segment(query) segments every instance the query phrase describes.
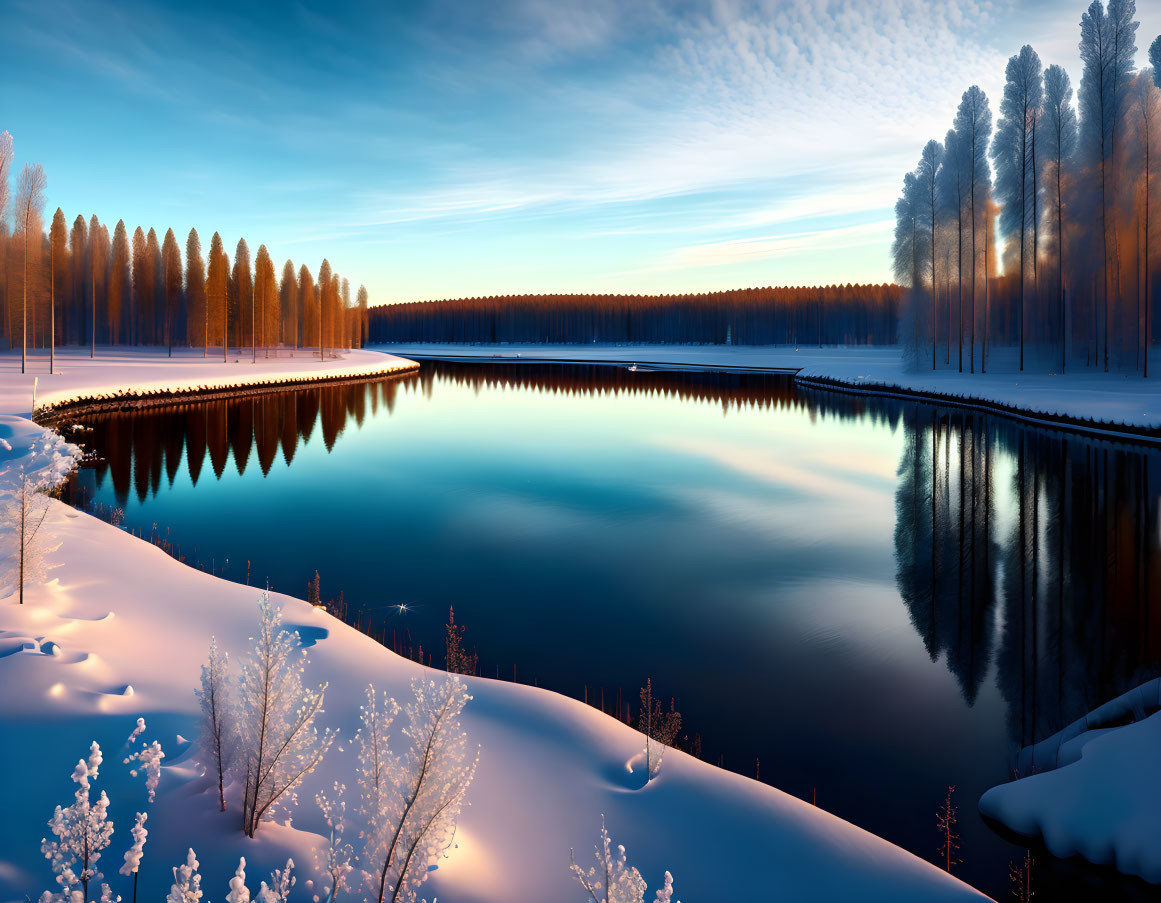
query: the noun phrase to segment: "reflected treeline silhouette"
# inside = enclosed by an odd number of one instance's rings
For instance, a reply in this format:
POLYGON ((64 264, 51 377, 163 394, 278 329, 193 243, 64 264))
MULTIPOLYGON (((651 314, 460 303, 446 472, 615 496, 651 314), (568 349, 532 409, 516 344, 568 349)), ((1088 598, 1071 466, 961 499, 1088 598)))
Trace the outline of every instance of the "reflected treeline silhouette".
POLYGON ((902 417, 906 430, 896 495, 897 520, 895 536, 898 590, 933 660, 943 654, 968 703, 973 704, 990 667, 995 665, 997 684, 1007 703, 1010 737, 1015 747, 1030 744, 1062 728, 1092 708, 1161 672, 1161 631, 1152 610, 1161 568, 1157 518, 1161 457, 1150 448, 1022 425, 1007 419, 923 405, 908 405, 902 417), (996 515, 1000 460, 1011 477, 1002 525, 996 515))
POLYGON ((943 654, 967 702, 973 704, 987 672, 994 625, 996 549, 992 488, 993 450, 985 417, 910 404, 904 415, 905 433, 896 498, 896 524, 897 580, 900 594, 933 662, 943 654))
POLYGON ((164 477, 171 485, 184 464, 193 484, 204 477, 207 462, 215 478, 221 478, 231 460, 240 475, 255 464, 265 476, 279 455, 290 465, 301 443, 309 442, 318 427, 326 449, 330 451, 352 417, 358 426, 381 406, 390 411, 405 376, 372 382, 304 389, 221 400, 197 401, 170 406, 91 414, 77 419, 82 429, 76 434, 95 455, 91 463, 99 487, 110 478, 118 504, 123 505, 132 491, 140 502, 157 492, 164 477))
POLYGON ((429 364, 425 361, 411 385, 419 385, 428 396, 440 382, 469 387, 476 391, 494 388, 532 390, 555 394, 598 397, 636 394, 718 404, 725 413, 732 409, 805 411, 813 418, 830 416, 884 423, 894 428, 899 418, 900 406, 891 400, 826 391, 797 386, 790 375, 755 372, 707 371, 631 370, 624 366, 584 364, 489 364, 442 362, 429 364))
POLYGON ((868 418, 896 426, 900 405, 871 398, 796 388, 790 376, 757 373, 648 371, 598 365, 544 364, 424 363, 419 373, 372 382, 320 387, 218 400, 193 401, 167 406, 96 413, 77 418, 83 429, 74 436, 97 454, 92 463, 99 488, 110 478, 118 504, 123 505, 132 491, 140 502, 158 491, 163 478, 172 484, 184 462, 195 486, 208 463, 215 477, 220 479, 231 459, 240 475, 255 462, 265 475, 280 452, 289 465, 300 443, 309 442, 317 424, 328 452, 352 418, 360 427, 369 411, 373 416, 381 406, 392 411, 398 393, 416 391, 430 397, 441 384, 480 391, 501 388, 585 396, 651 395, 716 404, 722 408, 806 411, 812 417, 868 418))

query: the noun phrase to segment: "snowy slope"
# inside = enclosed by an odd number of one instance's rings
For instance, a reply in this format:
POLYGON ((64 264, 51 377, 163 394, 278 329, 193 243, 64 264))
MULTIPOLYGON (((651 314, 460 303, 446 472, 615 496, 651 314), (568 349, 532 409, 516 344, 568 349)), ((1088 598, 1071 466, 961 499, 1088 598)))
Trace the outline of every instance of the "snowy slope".
POLYGON ((1161 757, 1157 754, 1161 748, 1161 679, 1155 679, 1106 704, 1059 733, 1024 751, 1020 769, 1030 776, 990 789, 980 800, 980 811, 1025 837, 1040 837, 1055 856, 1066 857, 1079 855, 1094 863, 1114 865, 1118 870, 1161 884, 1161 757))
POLYGON ((446 345, 424 344, 372 346, 388 352, 417 359, 436 356, 451 359, 494 359, 604 361, 681 367, 770 369, 796 372, 800 379, 831 382, 859 389, 900 390, 959 400, 1000 404, 1033 414, 1069 417, 1109 425, 1161 429, 1161 379, 1143 380, 1139 374, 1080 371, 1063 375, 1045 372, 1014 372, 1009 348, 994 351, 990 373, 961 374, 956 371, 922 369, 912 373, 904 367, 898 346, 807 347, 781 346, 659 345, 446 345))
MULTIPOLYGON (((198 848, 207 898, 221 899, 240 853, 250 862, 251 883, 293 854, 304 890, 313 849, 321 845, 313 792, 335 780, 350 780, 354 759, 349 747, 335 750, 301 791, 292 826, 264 825, 254 841, 243 838, 236 812, 218 813, 215 792, 190 759, 188 739, 196 732, 195 686, 211 635, 236 658, 256 628, 258 591, 188 568, 114 527, 54 502, 49 515, 51 581, 28 592, 24 606, 0 599, 0 792, 8 805, 0 826, 0 902, 36 897, 51 881, 38 847, 53 806, 71 799, 70 771, 95 738, 107 751, 99 785, 109 793, 118 833, 102 864, 106 876, 115 878, 134 812, 145 805, 145 789, 119 762, 124 741, 139 714, 150 724, 144 738, 160 740, 167 753, 158 799, 150 811, 141 889, 144 899, 160 900, 188 845, 198 848)), ((474 678, 464 724, 472 742, 480 745, 480 765, 454 847, 423 890, 447 903, 552 903, 583 898, 568 874, 569 849, 587 861, 604 814, 611 832, 654 888, 667 868, 675 874, 679 898, 689 903, 746 899, 930 901, 982 899, 975 891, 914 856, 797 799, 676 752, 668 753, 659 777, 644 788, 626 767, 641 745, 637 732, 579 702, 526 686, 474 678)), ((410 678, 425 670, 302 601, 279 597, 287 624, 297 627, 310 645, 309 683, 329 682, 324 722, 351 738, 368 682, 404 700, 410 678)), ((12 451, 0 450, 0 465, 36 442, 41 460, 59 469, 68 449, 23 418, 8 417, 12 451)), ((163 366, 144 356, 103 377, 95 367, 86 386, 128 384, 134 368, 145 371, 156 386, 163 366)), ((0 399, 20 396, 6 376, 0 376, 0 399)), ((332 528, 303 522, 301 529, 332 528)), ((125 893, 124 878, 113 889, 125 893)))

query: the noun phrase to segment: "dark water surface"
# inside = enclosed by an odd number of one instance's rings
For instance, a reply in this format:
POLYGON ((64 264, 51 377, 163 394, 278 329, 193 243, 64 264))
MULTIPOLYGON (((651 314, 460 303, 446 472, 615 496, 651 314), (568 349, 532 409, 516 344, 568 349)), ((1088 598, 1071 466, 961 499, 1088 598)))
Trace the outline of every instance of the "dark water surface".
MULTIPOLYGON (((1032 428, 971 412, 796 388, 789 378, 733 374, 632 372, 614 366, 426 363, 418 375, 393 381, 86 417, 80 437, 104 459, 79 475, 75 489, 84 505, 123 508, 127 527, 170 540, 185 558, 227 576, 302 596, 316 568, 325 599, 342 591, 351 611, 401 645, 420 646, 442 665, 444 625, 451 604, 485 675, 520 679, 614 708, 631 701, 646 678, 683 713, 687 748, 700 741, 702 757, 796 794, 934 861, 940 844, 934 820, 948 784, 955 785, 962 833, 960 876, 999 899, 1009 899, 1008 868, 1024 854, 981 821, 975 803, 984 789, 1007 778, 1013 753, 1161 670, 1159 508, 1161 454, 1148 448, 1032 428)), ((1147 885, 1033 850, 1035 899, 1156 899, 1147 885)))

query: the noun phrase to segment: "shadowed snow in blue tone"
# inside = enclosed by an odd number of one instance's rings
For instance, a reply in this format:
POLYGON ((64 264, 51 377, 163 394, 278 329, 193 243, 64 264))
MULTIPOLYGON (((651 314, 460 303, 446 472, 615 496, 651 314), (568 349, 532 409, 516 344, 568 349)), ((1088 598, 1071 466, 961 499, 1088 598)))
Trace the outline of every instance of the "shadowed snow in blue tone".
MULTIPOLYGON (((997 104, 1012 34, 1034 43, 1045 62, 1063 64, 1079 83, 1078 22, 1084 3, 955 0, 819 3, 778 0, 621 0, 392 3, 196 4, 100 0, 5 0, 0 52, 11 74, 0 97, 0 126, 13 132, 18 162, 41 161, 49 177, 49 207, 135 225, 200 229, 204 247, 216 229, 231 249, 240 236, 313 268, 327 255, 337 271, 368 285, 373 302, 538 291, 686 291, 744 285, 887 281, 892 212, 900 171, 912 167, 923 139, 943 136, 963 88, 977 80, 997 104)), ((1142 3, 1142 36, 1161 32, 1161 5, 1142 3)))

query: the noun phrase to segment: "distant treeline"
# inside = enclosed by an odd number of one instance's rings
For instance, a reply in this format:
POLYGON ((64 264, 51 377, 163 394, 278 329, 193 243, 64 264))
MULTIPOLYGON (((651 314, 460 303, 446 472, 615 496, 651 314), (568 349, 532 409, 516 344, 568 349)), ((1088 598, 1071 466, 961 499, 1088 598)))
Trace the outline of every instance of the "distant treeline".
POLYGON ((160 239, 157 230, 138 227, 131 232, 122 220, 112 228, 93 217, 78 216, 70 223, 59 207, 44 230, 45 173, 38 163, 23 166, 11 205, 7 204, 9 167, 13 158, 12 137, 5 131, 0 134, 0 340, 14 347, 45 348, 56 345, 165 345, 209 347, 359 347, 365 340, 366 289, 360 286, 352 302, 350 283, 323 260, 316 274, 287 260, 279 273, 264 244, 253 257, 244 238, 237 243, 232 262, 216 232, 205 255, 197 230, 191 229, 182 247, 171 228, 160 239))
POLYGON ((542 295, 499 296, 377 306, 368 311, 368 341, 386 343, 421 342, 508 343, 694 343, 751 345, 778 344, 894 344, 902 289, 895 285, 847 285, 812 287, 769 287, 684 295, 542 295))

